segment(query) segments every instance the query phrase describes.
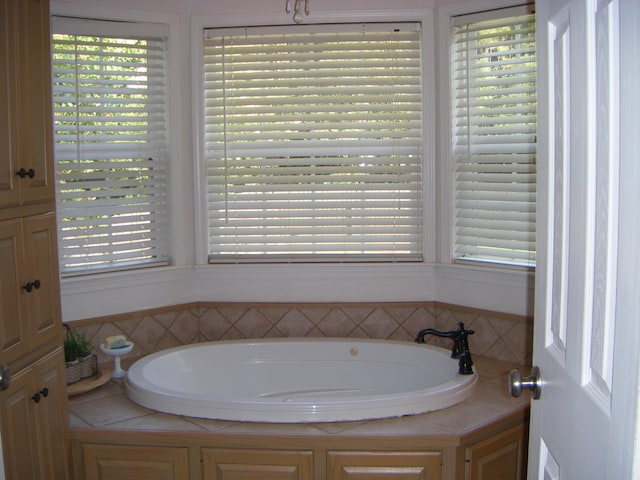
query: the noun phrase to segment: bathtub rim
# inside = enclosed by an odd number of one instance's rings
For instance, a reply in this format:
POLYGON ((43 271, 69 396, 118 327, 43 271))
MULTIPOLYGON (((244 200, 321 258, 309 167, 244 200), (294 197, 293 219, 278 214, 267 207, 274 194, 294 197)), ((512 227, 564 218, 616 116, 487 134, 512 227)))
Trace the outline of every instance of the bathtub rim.
POLYGON ((149 389, 157 386, 139 378, 139 370, 156 358, 181 350, 219 345, 231 346, 235 344, 245 345, 289 343, 328 343, 349 344, 356 348, 363 345, 377 345, 430 350, 447 357, 457 364, 457 360, 450 358, 450 351, 436 346, 395 340, 321 337, 286 337, 212 341, 173 347, 150 354, 137 360, 127 372, 124 383, 127 397, 135 403, 155 411, 191 417, 230 421, 269 423, 308 423, 371 420, 421 414, 455 405, 469 398, 476 389, 479 377, 476 366, 472 375, 456 374, 455 378, 434 387, 390 394, 380 394, 366 398, 349 399, 336 402, 325 401, 315 405, 310 402, 290 403, 266 403, 240 400, 232 401, 212 399, 208 404, 202 406, 202 399, 195 396, 178 395, 176 390, 160 388, 152 396, 149 389))

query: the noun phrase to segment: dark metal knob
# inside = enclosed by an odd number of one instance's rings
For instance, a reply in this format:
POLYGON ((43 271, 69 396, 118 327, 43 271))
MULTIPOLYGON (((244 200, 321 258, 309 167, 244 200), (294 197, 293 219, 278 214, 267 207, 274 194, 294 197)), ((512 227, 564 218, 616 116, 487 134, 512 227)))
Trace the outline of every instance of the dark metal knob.
POLYGON ((32 399, 35 403, 39 403, 43 397, 45 398, 49 395, 49 391, 48 387, 45 387, 31 397, 32 399))
POLYGON ((532 390, 532 399, 539 399, 541 395, 542 382, 539 368, 535 366, 532 368, 531 375, 527 377, 522 377, 521 373, 517 370, 512 370, 509 375, 509 384, 511 397, 519 397, 524 389, 532 390))
POLYGON ((0 390, 5 390, 10 386, 11 380, 11 372, 9 368, 5 365, 0 365, 0 390))
POLYGON ((26 170, 23 168, 20 169, 20 170, 16 172, 16 176, 17 174, 20 178, 24 178, 28 176, 28 177, 32 179, 35 175, 35 171, 32 169, 26 170))
POLYGON ((23 286, 23 290, 24 288, 29 294, 34 288, 38 290, 41 286, 41 281, 37 279, 32 282, 29 282, 23 286))

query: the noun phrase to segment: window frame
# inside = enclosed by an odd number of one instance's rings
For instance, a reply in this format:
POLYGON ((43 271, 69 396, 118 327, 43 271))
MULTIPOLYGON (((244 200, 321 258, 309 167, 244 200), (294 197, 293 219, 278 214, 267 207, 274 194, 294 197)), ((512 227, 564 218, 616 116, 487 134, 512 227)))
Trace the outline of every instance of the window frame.
MULTIPOLYGON (((422 62, 421 25, 416 22, 385 22, 372 24, 358 23, 205 29, 206 55, 202 60, 208 73, 204 80, 206 101, 203 126, 208 132, 203 150, 208 178, 209 263, 370 263, 421 262, 423 245, 422 182, 423 155, 422 86, 424 67, 422 62), (385 75, 400 58, 403 74, 412 82, 392 83, 388 76, 373 73, 370 79, 380 86, 369 92, 370 110, 375 117, 364 122, 337 114, 334 129, 327 138, 322 119, 319 123, 312 107, 331 108, 338 112, 351 102, 338 105, 331 96, 341 87, 356 109, 362 107, 364 100, 350 95, 351 84, 335 84, 328 93, 323 85, 327 67, 308 70, 306 75, 295 74, 295 79, 318 88, 318 97, 301 97, 310 106, 307 115, 295 113, 295 121, 282 117, 265 117, 261 127, 267 132, 275 130, 280 140, 274 147, 268 134, 255 133, 251 113, 242 108, 243 95, 254 95, 261 107, 268 110, 279 108, 272 104, 272 81, 267 89, 252 78, 245 81, 244 56, 240 58, 238 79, 227 73, 231 61, 225 63, 223 55, 239 43, 241 49, 247 40, 253 48, 280 49, 283 37, 303 47, 325 40, 334 49, 327 55, 296 58, 296 63, 332 59, 343 54, 344 46, 363 40, 363 62, 370 62, 376 72, 382 59, 371 56, 368 49, 389 48, 389 42, 411 43, 397 47, 410 55, 386 59, 385 75), (409 131, 396 142, 391 128, 388 135, 379 135, 377 129, 380 123, 394 120, 394 112, 385 108, 389 100, 406 102, 401 129, 409 131), (354 222, 309 200, 309 193, 322 202, 339 203, 347 209, 352 199, 354 222), (368 156, 384 176, 401 175, 402 181, 379 183, 380 176, 361 166, 368 156), (243 131, 242 140, 234 141, 232 133, 216 128, 219 121, 225 121, 231 112, 230 132, 243 131), (227 171, 234 172, 235 157, 240 157, 242 175, 236 185, 234 173, 224 187, 227 171), (316 168, 325 156, 327 166, 335 162, 331 176, 323 176, 327 168, 316 168), (401 100, 397 93, 416 95, 420 89, 420 102, 401 100), (253 183, 268 182, 269 187, 242 189, 248 178, 253 183), (308 132, 303 128, 301 140, 296 132, 298 120, 314 127, 308 132), (291 236, 292 243, 272 241, 272 235, 291 236), (352 140, 351 129, 357 129, 365 136, 364 140, 352 140), (313 221, 316 215, 342 221, 326 223, 313 221), (292 221, 289 226, 272 224, 276 217, 292 221), (242 89, 240 94, 223 99, 231 88, 242 89), (357 186, 350 172, 356 168, 361 174, 357 186), (364 231, 376 224, 387 233, 364 231), (265 208, 262 218, 247 214, 265 208), (268 235, 257 235, 266 225, 270 226, 268 235), (307 235, 296 236, 297 227, 303 227, 307 235), (253 233, 248 238, 241 230, 250 227, 253 233), (257 175, 242 169, 254 165, 257 175), (344 157, 335 160, 337 146, 344 157), (318 178, 328 188, 316 188, 318 178), (398 215, 397 203, 403 204, 402 214, 398 215), (291 159, 283 149, 294 151, 291 159), (299 193, 298 185, 305 189, 305 194, 299 193), (375 189, 374 197, 365 193, 375 189), (234 209, 234 200, 241 204, 234 209), (393 201, 393 210, 386 208, 393 201), (283 169, 287 175, 278 176, 283 169)), ((256 79, 273 74, 272 63, 263 63, 256 79)), ((351 61, 342 71, 365 69, 359 61, 351 61)), ((275 88, 289 87, 286 81, 280 81, 275 88)))
POLYGON ((471 2, 463 2, 438 8, 437 17, 438 32, 437 37, 438 93, 439 124, 437 147, 438 166, 437 181, 439 208, 438 207, 437 257, 439 262, 458 269, 471 271, 483 269, 490 272, 509 274, 509 272, 519 272, 526 276, 531 275, 536 271, 534 267, 497 263, 456 261, 454 251, 454 180, 452 164, 453 160, 451 147, 452 131, 451 92, 451 29, 454 17, 478 15, 480 19, 485 12, 518 8, 533 3, 532 1, 516 2, 512 0, 475 0, 471 2))
MULTIPOLYGON (((422 137, 423 163, 422 179, 423 201, 422 250, 422 263, 430 263, 436 261, 436 234, 435 230, 436 208, 435 182, 434 178, 435 166, 436 134, 435 95, 436 83, 434 69, 428 67, 435 64, 433 44, 435 40, 434 9, 419 9, 421 10, 385 11, 371 11, 360 14, 347 13, 337 17, 330 13, 314 12, 313 18, 305 19, 305 23, 333 23, 337 24, 372 23, 421 23, 423 98, 423 133, 422 137)), ((242 28, 254 26, 290 26, 293 22, 284 24, 282 15, 250 15, 244 16, 233 15, 216 17, 205 16, 192 18, 191 32, 193 113, 196 127, 194 161, 196 162, 195 173, 197 179, 195 208, 196 220, 196 265, 209 265, 208 242, 208 234, 204 140, 205 131, 203 107, 204 103, 204 93, 203 66, 204 46, 203 35, 205 29, 226 28, 242 28)), ((261 268, 268 269, 270 264, 264 264, 261 268)), ((378 265, 390 264, 394 262, 383 262, 378 265)))
MULTIPOLYGON (((521 238, 516 240, 517 233, 521 235, 532 234, 535 239, 535 207, 536 185, 533 186, 533 192, 529 191, 523 192, 517 188, 501 191, 521 196, 519 207, 525 204, 531 205, 523 199, 527 196, 533 196, 533 211, 525 215, 521 210, 516 213, 518 221, 522 226, 524 217, 533 216, 533 220, 527 222, 528 227, 533 227, 533 231, 522 229, 518 232, 513 232, 514 236, 504 240, 511 243, 511 247, 505 249, 508 253, 501 255, 497 246, 499 233, 507 231, 498 226, 491 237, 480 235, 475 236, 483 242, 475 246, 488 249, 492 254, 482 254, 456 255, 456 250, 473 248, 473 242, 463 242, 457 243, 457 239, 455 223, 461 220, 471 221, 472 229, 479 228, 480 224, 476 220, 466 216, 457 217, 456 210, 456 205, 459 200, 458 195, 470 192, 464 189, 457 190, 455 175, 459 175, 458 167, 463 164, 477 168, 481 163, 475 163, 467 160, 467 154, 458 154, 459 160, 452 151, 461 146, 469 146, 472 150, 475 145, 473 141, 459 143, 457 138, 454 146, 454 137, 453 133, 449 144, 451 149, 449 166, 453 173, 451 188, 452 219, 454 224, 451 238, 452 258, 454 263, 486 264, 499 266, 503 265, 509 268, 516 268, 535 269, 535 241, 532 246, 530 242, 521 238), (520 250, 512 248, 514 244, 521 246, 520 250), (525 257, 524 252, 528 252, 525 257)), ((452 19, 450 30, 451 34, 451 42, 455 41, 453 29, 457 27, 488 21, 500 21, 504 19, 510 20, 514 18, 527 16, 534 13, 535 9, 533 3, 519 6, 497 9, 488 11, 457 16, 452 19)), ((517 166, 525 169, 534 168, 533 178, 536 178, 537 152, 535 146, 536 132, 529 132, 524 127, 517 135, 524 137, 529 137, 529 142, 520 144, 521 148, 520 157, 531 157, 532 162, 522 162, 517 166), (525 146, 532 148, 533 152, 523 150, 525 146)), ((494 151, 487 158, 494 158, 499 144, 495 139, 504 140, 506 131, 498 131, 495 126, 490 129, 491 133, 490 137, 494 142, 487 145, 494 151), (501 136, 497 137, 498 132, 501 136)), ((489 213, 493 218, 488 221, 498 223, 506 221, 505 210, 498 210, 501 214, 489 213)), ((449 114, 454 118, 454 101, 453 96, 450 100, 449 114)), ((520 115, 516 117, 519 121, 518 125, 522 126, 526 115, 520 115)), ((505 208, 505 198, 502 198, 494 204, 505 208)), ((456 63, 451 50, 450 59, 450 66, 456 63)), ((500 172, 501 182, 506 178, 507 172, 500 172)), ((532 75, 521 75, 536 80, 535 70, 532 75)), ((515 204, 510 200, 511 213, 518 210, 513 208, 515 204)), ((485 194, 491 184, 483 183, 485 194)), ((484 199, 484 195, 475 193, 473 197, 484 199)), ((469 88, 466 92, 471 92, 471 98, 475 97, 473 89, 469 88)), ((469 113, 465 108, 458 108, 458 112, 469 113)), ((511 162, 509 176, 513 175, 513 164, 511 162)), ((518 188, 528 184, 524 182, 518 182, 518 188)), ((478 64, 474 64, 472 68, 477 69, 478 64)), ((479 139, 474 134, 471 138, 479 139)), ((535 125, 537 132, 537 115, 535 125)), ((535 40, 535 31, 532 36, 535 40)), ((454 86, 452 80, 450 87, 454 86)), ((527 178, 528 173, 522 177, 527 178)))
MULTIPOLYGON (((143 239, 151 245, 154 256, 148 260, 139 261, 125 254, 126 260, 120 262, 116 260, 119 256, 112 246, 101 256, 99 266, 72 266, 67 269, 63 268, 65 255, 61 249, 59 256, 60 269, 62 277, 82 276, 164 266, 168 265, 172 262, 171 253, 172 242, 170 201, 171 189, 170 181, 171 177, 169 143, 170 129, 169 122, 167 82, 168 78, 168 26, 163 24, 154 24, 147 22, 114 22, 74 17, 62 17, 54 15, 52 19, 52 47, 54 35, 66 35, 82 37, 95 36, 101 39, 109 38, 160 41, 163 53, 162 63, 163 87, 150 90, 155 96, 163 89, 164 102, 161 106, 166 110, 163 117, 164 135, 159 142, 143 142, 140 152, 146 161, 147 156, 154 155, 147 146, 158 147, 160 157, 156 165, 155 161, 149 171, 159 168, 162 173, 156 177, 150 174, 150 178, 156 179, 164 186, 157 199, 150 203, 155 206, 147 218, 150 225, 155 225, 151 230, 151 243, 146 239, 144 233, 147 228, 143 227, 142 236, 133 230, 129 234, 127 242, 137 239, 143 239)), ((110 152, 109 141, 106 146, 99 142, 94 154, 98 160, 97 167, 107 166, 118 161, 117 148, 110 157, 105 152, 110 152)), ((57 221, 59 244, 63 243, 61 236, 66 224, 61 221, 60 212, 66 211, 61 204, 59 188, 58 159, 55 159, 57 203, 58 217, 57 221)), ((146 162, 140 162, 141 158, 131 158, 131 162, 122 163, 122 169, 146 167, 146 162)), ((106 231, 110 237, 118 232, 117 219, 111 216, 105 221, 110 224, 115 223, 106 231)), ((115 193, 123 194, 128 186, 122 187, 115 183, 115 193)), ((87 142, 77 147, 79 152, 85 145, 90 152, 94 143, 87 142)), ((111 208, 108 203, 97 213, 101 216, 111 208)), ((62 146, 58 153, 74 150, 67 145, 62 146)), ((80 132, 85 131, 83 127, 86 118, 81 116, 80 132)), ((135 126, 131 129, 123 129, 128 135, 136 131, 135 126)), ((72 128, 60 127, 63 132, 73 132, 72 128)), ((90 242, 96 242, 98 237, 91 233, 90 242)), ((54 153, 59 149, 54 136, 54 153)), ((81 224, 86 226, 98 224, 94 221, 81 224)), ((56 75, 55 61, 52 66, 52 72, 56 75)), ((121 114, 128 109, 128 105, 124 104, 121 114)), ((131 153, 137 148, 138 143, 134 142, 135 148, 130 148, 131 153)), ((54 91, 53 101, 55 105, 57 98, 54 91)), ((153 107, 158 104, 149 103, 147 107, 153 107)), ((101 125, 97 131, 102 131, 105 125, 101 125)), ((114 198, 108 198, 108 202, 114 203, 114 198)), ((109 90, 117 94, 122 90, 109 90)), ((85 207, 93 208, 89 201, 85 207)), ((152 85, 157 77, 151 77, 152 85)), ((152 121, 158 117, 148 116, 152 121)), ((80 44, 91 45, 81 40, 80 44)), ((154 136, 149 129, 148 136, 154 136)), ((154 47, 148 50, 153 54, 154 47)), ((54 112, 54 121, 58 118, 54 112)), ((132 212, 139 209, 134 206, 132 212)), ((57 84, 54 77, 53 85, 57 84)), ((133 177, 125 181, 130 182, 133 177)), ((99 183, 100 190, 103 184, 99 183)), ((130 244, 135 248, 135 243, 130 244)), ((155 180, 152 185, 156 185, 155 180)))

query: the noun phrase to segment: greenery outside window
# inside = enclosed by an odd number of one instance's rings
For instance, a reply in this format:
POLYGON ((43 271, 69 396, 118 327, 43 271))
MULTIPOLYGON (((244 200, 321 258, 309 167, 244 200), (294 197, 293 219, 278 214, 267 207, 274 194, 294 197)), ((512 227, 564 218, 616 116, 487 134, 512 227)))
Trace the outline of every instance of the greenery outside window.
POLYGON ((165 26, 118 22, 104 22, 55 17, 52 23, 53 85, 56 185, 60 269, 63 276, 165 264, 169 263, 169 161, 167 148, 166 55, 167 32, 165 26))

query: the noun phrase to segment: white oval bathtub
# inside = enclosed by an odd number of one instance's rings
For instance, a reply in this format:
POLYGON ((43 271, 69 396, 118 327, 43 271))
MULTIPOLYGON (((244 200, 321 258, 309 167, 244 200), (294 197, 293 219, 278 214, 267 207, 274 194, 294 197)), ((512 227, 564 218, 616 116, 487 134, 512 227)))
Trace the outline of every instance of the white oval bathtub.
POLYGON ((477 382, 477 373, 459 376, 457 360, 450 358, 450 352, 436 347, 396 341, 338 339, 263 339, 255 340, 210 342, 164 350, 140 359, 128 370, 125 382, 127 395, 132 401, 154 410, 181 415, 227 420, 288 423, 347 421, 390 417, 422 413, 451 406, 464 400, 470 396, 477 382))

